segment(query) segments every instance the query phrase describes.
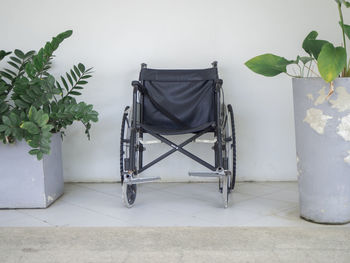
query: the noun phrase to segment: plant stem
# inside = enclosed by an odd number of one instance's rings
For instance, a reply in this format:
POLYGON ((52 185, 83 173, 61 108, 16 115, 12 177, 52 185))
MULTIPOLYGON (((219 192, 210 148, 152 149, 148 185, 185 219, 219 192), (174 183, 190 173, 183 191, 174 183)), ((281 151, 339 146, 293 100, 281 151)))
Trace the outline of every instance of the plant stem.
MULTIPOLYGON (((310 61, 310 67, 309 65, 310 69, 309 67, 308 70, 307 77, 309 77, 310 71, 311 65, 312 67, 313 60, 310 61)), ((305 67, 306 67, 305 63, 304 66, 305 67)))
POLYGON ((85 70, 77 80, 74 85, 75 86, 72 86, 70 90, 69 90, 65 96, 62 96, 62 99, 70 95, 70 94, 75 88, 78 84, 78 82, 82 80, 82 77, 86 75, 89 70, 85 70))
POLYGON ((326 98, 327 101, 334 92, 334 84, 332 80, 330 83, 330 87, 329 92, 326 98))
POLYGON ((314 71, 309 67, 308 67, 305 65, 306 68, 314 74, 319 77, 321 77, 319 74, 314 71))
POLYGON ((286 72, 283 72, 286 74, 291 77, 296 78, 300 78, 300 76, 295 76, 290 74, 286 72))
POLYGON ((301 76, 304 77, 305 65, 306 64, 303 64, 302 73, 301 71, 301 76))
POLYGON ((299 77, 303 77, 303 71, 300 65, 299 64, 295 64, 298 66, 300 73, 299 72, 299 77))
MULTIPOLYGON (((342 30, 343 42, 344 49, 347 50, 346 45, 345 34, 344 25, 344 21, 341 7, 341 3, 339 1, 338 3, 338 9, 340 18, 341 22, 340 20, 342 30)), ((348 68, 348 65, 346 65, 344 70, 343 71, 343 76, 344 76, 348 68)), ((347 57, 346 60, 347 62, 347 57)))

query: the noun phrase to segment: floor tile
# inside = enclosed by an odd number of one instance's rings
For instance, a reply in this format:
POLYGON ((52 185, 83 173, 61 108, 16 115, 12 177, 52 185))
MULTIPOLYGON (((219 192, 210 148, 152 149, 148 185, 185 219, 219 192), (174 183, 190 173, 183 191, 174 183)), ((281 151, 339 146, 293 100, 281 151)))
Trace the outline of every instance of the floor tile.
POLYGON ((255 213, 266 216, 288 208, 294 206, 294 204, 287 202, 257 197, 257 198, 246 200, 238 203, 233 207, 235 208, 255 213))
POLYGON ((22 214, 21 217, 14 218, 10 220, 6 221, 1 221, 0 223, 0 227, 21 227, 25 226, 30 227, 45 227, 52 226, 49 224, 39 219, 34 218, 30 216, 22 214))
POLYGON ((84 187, 98 192, 111 195, 120 197, 121 195, 121 184, 119 183, 79 183, 79 184, 80 187, 84 187))
POLYGON ((67 203, 63 201, 59 201, 45 209, 26 209, 20 210, 25 214, 54 226, 124 226, 129 225, 119 219, 108 216, 103 215, 92 210, 81 207, 67 203))
POLYGON ((247 182, 249 183, 244 183, 238 184, 235 190, 238 192, 252 195, 256 196, 260 196, 273 193, 279 191, 279 188, 277 188, 265 183, 257 183, 247 182))
POLYGON ((285 190, 298 191, 298 183, 294 181, 287 181, 283 182, 264 182, 260 184, 275 188, 282 190, 285 190))
POLYGON ((299 201, 299 197, 298 192, 289 190, 280 190, 277 192, 275 192, 271 194, 264 195, 263 198, 275 200, 278 200, 292 203, 297 204, 299 201))
POLYGON ((149 188, 159 190, 164 190, 170 187, 175 187, 173 186, 181 185, 181 183, 165 183, 159 182, 155 182, 153 183, 149 183, 142 185, 146 188, 149 188))
POLYGON ((22 217, 22 214, 16 210, 8 209, 0 209, 0 223, 9 221, 22 217))
POLYGON ((202 200, 206 202, 209 202, 214 199, 214 200, 218 197, 220 197, 220 194, 218 190, 218 184, 216 183, 186 183, 184 184, 176 184, 176 185, 165 188, 163 191, 169 192, 175 194, 179 196, 185 197, 194 198, 202 200))

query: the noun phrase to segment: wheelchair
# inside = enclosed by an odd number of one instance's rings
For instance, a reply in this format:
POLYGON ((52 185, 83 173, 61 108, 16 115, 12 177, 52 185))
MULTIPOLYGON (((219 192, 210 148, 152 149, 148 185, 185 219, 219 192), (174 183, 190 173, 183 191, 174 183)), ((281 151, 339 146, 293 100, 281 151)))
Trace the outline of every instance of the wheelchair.
POLYGON ((189 176, 210 177, 217 177, 219 191, 222 195, 224 208, 228 208, 229 196, 235 187, 236 173, 236 145, 233 107, 224 103, 223 81, 218 76, 217 62, 213 61, 211 68, 190 70, 170 69, 150 69, 145 63, 141 64, 141 69, 138 81, 132 81, 133 94, 131 107, 127 106, 124 111, 122 120, 120 146, 120 170, 122 190, 122 199, 125 206, 129 208, 134 205, 136 197, 138 184, 153 182, 160 179, 160 177, 141 177, 140 174, 157 163, 175 152, 180 152, 210 170, 203 172, 189 172, 189 176), (214 166, 183 148, 191 142, 207 143, 212 145, 211 149, 214 150, 214 166), (169 146, 170 150, 147 164, 143 164, 143 154, 146 149, 145 144, 164 143, 169 146), (169 135, 181 135, 191 133, 191 137, 180 144, 175 143, 166 138, 169 135), (213 140, 202 140, 198 138, 207 133, 213 133, 213 140), (147 133, 157 140, 144 141, 143 137, 147 133))

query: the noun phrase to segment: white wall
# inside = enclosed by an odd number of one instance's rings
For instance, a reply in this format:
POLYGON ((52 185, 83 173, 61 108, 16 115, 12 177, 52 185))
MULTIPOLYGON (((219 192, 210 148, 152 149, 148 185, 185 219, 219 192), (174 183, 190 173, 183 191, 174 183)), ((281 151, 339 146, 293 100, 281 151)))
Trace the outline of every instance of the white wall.
MULTIPOLYGON (((235 111, 238 149, 238 180, 296 180, 294 131, 291 81, 288 77, 264 78, 251 72, 242 64, 251 57, 266 52, 272 52, 291 58, 302 52, 301 43, 308 32, 314 29, 319 30, 321 38, 329 38, 339 44, 341 40, 337 23, 337 10, 334 2, 327 0, 252 0, 248 1, 216 0, 128 0, 89 1, 85 0, 2 0, 0 22, 0 49, 38 49, 54 35, 67 29, 74 29, 74 34, 57 51, 54 72, 58 73, 66 71, 75 63, 81 62, 96 69, 93 77, 82 98, 96 107, 100 114, 100 122, 92 127, 92 140, 88 142, 84 135, 82 126, 78 124, 67 130, 67 136, 64 141, 64 172, 66 181, 114 181, 119 179, 119 138, 121 118, 124 106, 130 104, 132 91, 129 83, 138 77, 141 62, 145 62, 152 68, 199 68, 208 67, 212 61, 217 59, 221 76, 224 80, 225 98, 227 103, 232 103, 235 111)), ((171 158, 149 170, 148 174, 160 175, 166 180, 188 180, 187 170, 202 171, 202 168, 177 153, 171 158)), ((209 159, 211 151, 195 145, 191 149, 209 159)), ((161 155, 154 150, 166 150, 166 146, 155 146, 151 156, 161 155)))

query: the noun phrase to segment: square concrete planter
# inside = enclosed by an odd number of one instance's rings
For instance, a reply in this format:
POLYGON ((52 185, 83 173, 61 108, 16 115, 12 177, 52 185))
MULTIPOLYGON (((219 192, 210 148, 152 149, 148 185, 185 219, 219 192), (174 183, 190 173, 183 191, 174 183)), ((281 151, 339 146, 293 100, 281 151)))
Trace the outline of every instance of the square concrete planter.
POLYGON ((23 141, 12 144, 0 144, 0 208, 46 208, 62 195, 64 184, 63 180, 61 147, 62 143, 61 138, 59 133, 52 135, 51 142, 51 155, 44 155, 42 160, 38 161, 36 157, 28 154, 30 147, 23 141))

